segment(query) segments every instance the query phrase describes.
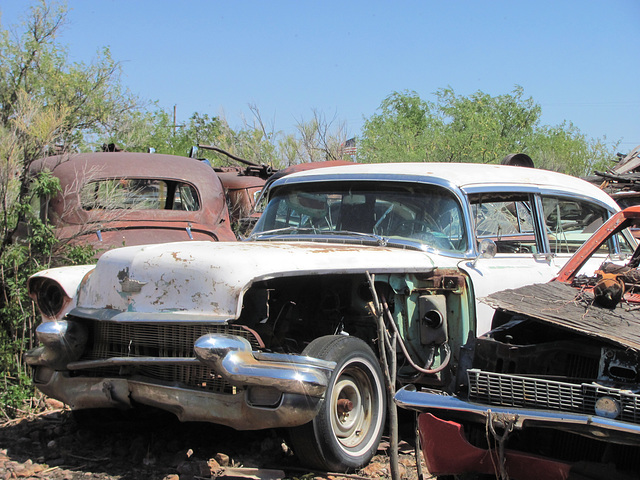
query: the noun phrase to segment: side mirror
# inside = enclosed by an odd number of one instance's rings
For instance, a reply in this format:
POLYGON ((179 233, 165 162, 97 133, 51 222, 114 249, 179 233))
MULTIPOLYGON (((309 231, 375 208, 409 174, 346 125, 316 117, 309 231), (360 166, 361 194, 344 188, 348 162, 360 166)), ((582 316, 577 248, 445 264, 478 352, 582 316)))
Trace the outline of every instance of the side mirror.
POLYGON ((495 242, 491 239, 482 239, 479 243, 478 249, 479 253, 473 262, 471 267, 475 267, 477 261, 481 258, 492 258, 496 255, 497 251, 497 247, 495 242))

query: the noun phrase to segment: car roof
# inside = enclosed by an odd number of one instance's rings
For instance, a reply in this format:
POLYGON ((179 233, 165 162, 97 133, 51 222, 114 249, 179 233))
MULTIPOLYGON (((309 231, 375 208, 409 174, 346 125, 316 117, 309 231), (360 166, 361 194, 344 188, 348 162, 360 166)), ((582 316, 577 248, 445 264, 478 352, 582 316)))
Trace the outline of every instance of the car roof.
POLYGON ((63 184, 73 184, 78 182, 78 172, 82 174, 91 180, 113 178, 151 178, 175 180, 199 185, 211 182, 210 188, 221 189, 218 177, 210 166, 198 160, 187 157, 173 155, 150 153, 124 152, 93 152, 91 153, 78 153, 48 157, 33 162, 30 168, 31 172, 35 172, 45 169, 53 171, 63 184))
POLYGON ((528 189, 532 191, 539 190, 562 192, 595 199, 615 210, 620 210, 611 197, 599 188, 579 178, 547 170, 516 166, 468 163, 398 163, 357 164, 344 166, 328 167, 324 169, 294 173, 277 181, 274 186, 297 182, 327 181, 331 179, 358 180, 397 180, 436 183, 457 188, 467 193, 476 193, 489 190, 518 187, 523 191, 528 189))

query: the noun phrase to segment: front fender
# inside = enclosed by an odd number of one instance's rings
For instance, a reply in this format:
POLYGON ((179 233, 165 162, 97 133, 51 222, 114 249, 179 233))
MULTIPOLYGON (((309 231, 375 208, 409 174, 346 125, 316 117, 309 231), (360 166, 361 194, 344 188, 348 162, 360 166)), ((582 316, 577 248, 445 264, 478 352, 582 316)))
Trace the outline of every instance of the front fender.
POLYGON ((28 294, 36 304, 42 315, 44 321, 60 320, 72 309, 76 306, 77 302, 78 291, 84 280, 94 269, 96 265, 82 265, 53 268, 41 271, 30 277, 27 282, 28 294))

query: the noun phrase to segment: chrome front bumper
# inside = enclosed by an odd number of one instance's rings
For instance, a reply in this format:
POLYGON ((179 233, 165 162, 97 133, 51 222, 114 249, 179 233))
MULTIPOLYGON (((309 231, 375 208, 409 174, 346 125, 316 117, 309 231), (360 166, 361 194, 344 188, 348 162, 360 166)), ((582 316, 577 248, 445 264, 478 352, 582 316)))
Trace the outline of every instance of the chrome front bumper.
POLYGON ((231 385, 254 386, 264 386, 271 387, 283 392, 315 396, 322 396, 328 384, 329 378, 336 364, 316 358, 299 356, 257 352, 252 351, 250 343, 245 339, 237 336, 221 334, 211 334, 200 337, 196 342, 194 349, 197 358, 202 362, 224 377, 231 385))
POLYGON ((316 416, 321 398, 295 394, 283 394, 277 404, 269 408, 251 405, 248 396, 248 391, 242 391, 234 395, 192 390, 159 383, 151 383, 145 379, 139 379, 71 377, 68 372, 57 372, 44 367, 36 367, 35 376, 35 386, 45 394, 68 404, 73 409, 100 408, 131 408, 134 403, 151 406, 173 413, 182 421, 205 421, 228 426, 238 430, 253 430, 297 426, 310 421, 316 416))
POLYGON ((240 430, 295 426, 306 423, 315 417, 336 363, 309 357, 252 351, 251 345, 246 339, 233 335, 219 333, 204 335, 196 341, 194 347, 195 357, 163 357, 123 356, 92 360, 78 360, 81 340, 75 342, 73 350, 68 349, 70 331, 75 339, 79 337, 76 322, 50 322, 38 328, 39 338, 45 345, 28 352, 24 359, 34 368, 34 383, 45 394, 69 404, 73 409, 114 407, 127 408, 134 402, 152 406, 172 412, 183 421, 204 421, 227 425, 240 430), (210 367, 212 375, 221 377, 234 387, 234 393, 211 392, 165 380, 152 379, 135 374, 111 377, 82 376, 90 369, 109 367, 129 367, 155 365, 203 365, 210 367))
POLYGON ((628 444, 640 445, 640 425, 593 415, 570 413, 559 411, 554 411, 480 404, 469 402, 456 397, 433 393, 416 391, 413 386, 407 386, 399 390, 395 396, 395 403, 402 408, 424 412, 446 414, 447 418, 464 419, 485 422, 489 420, 495 423, 511 424, 514 428, 537 427, 555 428, 591 436, 598 439, 605 440, 609 439, 628 444))

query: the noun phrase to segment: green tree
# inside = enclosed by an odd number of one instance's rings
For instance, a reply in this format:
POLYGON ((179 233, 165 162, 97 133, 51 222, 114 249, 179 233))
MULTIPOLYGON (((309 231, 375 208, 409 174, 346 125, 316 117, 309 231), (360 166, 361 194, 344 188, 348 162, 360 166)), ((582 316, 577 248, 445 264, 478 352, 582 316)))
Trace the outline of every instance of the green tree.
MULTIPOLYGON (((103 143, 114 143, 128 151, 147 151, 151 149, 158 153, 165 153, 177 155, 187 155, 191 147, 201 144, 215 146, 233 155, 258 165, 267 165, 277 169, 300 163, 341 159, 343 146, 347 136, 346 124, 328 118, 317 110, 312 110, 312 118, 307 121, 303 119, 297 122, 294 133, 284 134, 265 121, 255 105, 250 105, 251 118, 245 121, 241 128, 233 129, 224 117, 211 117, 206 114, 194 113, 185 124, 174 125, 175 121, 169 113, 161 109, 150 111, 134 111, 121 120, 117 128, 110 134, 103 137, 103 143)), ((237 161, 219 152, 203 149, 199 149, 198 158, 206 158, 215 166, 238 165, 237 161)))
POLYGON ((421 99, 417 93, 413 92, 394 92, 383 100, 379 108, 379 112, 371 116, 364 124, 358 147, 358 161, 367 163, 386 162, 400 162, 425 161, 434 151, 436 147, 436 138, 443 126, 434 104, 421 99))
POLYGON ((139 100, 123 87, 120 81, 120 64, 112 59, 109 50, 105 48, 98 52, 96 60, 90 64, 69 62, 67 51, 56 40, 66 21, 66 11, 64 7, 41 0, 30 9, 22 28, 22 35, 13 37, 8 30, 0 30, 0 125, 6 125, 18 107, 19 93, 24 92, 50 109, 64 109, 64 124, 55 141, 66 149, 79 148, 86 143, 90 136, 107 131, 115 125, 123 114, 139 107, 139 100))
POLYGON ((127 151, 136 152, 145 152, 153 150, 158 153, 186 156, 191 148, 199 144, 214 144, 220 136, 222 130, 220 120, 216 117, 211 117, 206 114, 194 113, 184 125, 174 125, 174 119, 169 113, 161 109, 151 111, 134 111, 123 118, 111 134, 104 137, 103 143, 113 143, 127 151))
POLYGON ((425 102, 414 92, 394 92, 381 103, 379 111, 366 120, 359 144, 358 160, 363 162, 412 161, 499 163, 502 158, 511 153, 526 153, 532 157, 537 167, 555 170, 578 176, 587 175, 595 168, 603 168, 615 155, 615 148, 608 148, 603 140, 588 138, 570 123, 553 126, 540 125, 541 107, 531 98, 525 98, 523 89, 517 86, 510 94, 494 96, 479 91, 467 96, 456 95, 451 88, 440 89, 434 94, 435 102, 425 102))
POLYGON ((577 176, 584 176, 592 174, 596 170, 605 171, 612 166, 612 162, 617 160, 615 153, 618 147, 609 147, 602 139, 590 139, 569 121, 557 126, 543 126, 539 128, 528 142, 528 154, 536 160, 536 166, 577 176))
MULTIPOLYGON (((224 118, 214 117, 196 112, 184 124, 176 125, 172 115, 160 108, 153 111, 134 111, 121 120, 117 128, 109 135, 104 137, 103 143, 114 143, 125 150, 142 152, 153 151, 160 153, 185 156, 189 154, 191 148, 200 144, 214 146, 253 163, 273 165, 277 163, 277 142, 279 134, 267 128, 255 109, 255 122, 251 125, 245 123, 244 127, 238 130, 233 130, 224 118)), ((238 163, 221 153, 201 148, 198 152, 198 157, 209 159, 215 167, 238 163)))
POLYGON ((108 50, 103 50, 93 64, 70 63, 65 50, 55 40, 65 22, 65 8, 41 1, 31 7, 22 27, 11 30, 19 33, 13 37, 7 29, 0 29, 0 199, 2 206, 0 221, 0 362, 0 370, 5 388, 0 393, 3 415, 11 415, 30 387, 22 381, 26 375, 20 355, 30 344, 35 323, 33 307, 25 291, 26 278, 36 271, 53 264, 60 257, 66 264, 88 260, 87 251, 58 244, 51 227, 41 222, 31 209, 32 198, 41 195, 52 195, 60 188, 56 179, 44 173, 35 178, 30 173, 30 164, 48 154, 68 152, 87 147, 91 140, 107 131, 127 112, 137 107, 139 101, 122 87, 119 77, 119 64, 111 59, 108 50), (17 226, 29 222, 30 236, 23 242, 14 242, 17 226))
POLYGON ((436 93, 438 114, 441 119, 442 128, 438 135, 437 148, 434 153, 438 161, 492 163, 498 162, 508 153, 521 152, 527 139, 531 137, 539 120, 541 109, 531 98, 524 99, 522 87, 517 87, 512 93, 494 97, 479 91, 467 97, 456 95, 451 88, 441 89, 436 93))

